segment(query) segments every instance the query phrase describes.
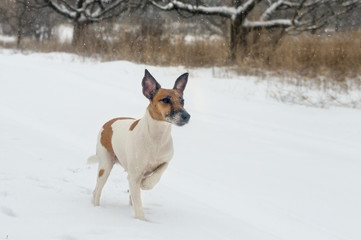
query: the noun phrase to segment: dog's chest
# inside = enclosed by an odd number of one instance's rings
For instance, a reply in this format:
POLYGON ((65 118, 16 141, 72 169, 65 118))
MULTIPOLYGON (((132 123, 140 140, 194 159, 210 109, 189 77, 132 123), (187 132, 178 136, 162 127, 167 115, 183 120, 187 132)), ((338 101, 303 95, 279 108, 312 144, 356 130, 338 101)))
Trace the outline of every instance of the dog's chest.
POLYGON ((159 147, 159 149, 154 149, 154 151, 151 151, 144 155, 144 159, 140 155, 139 157, 141 158, 136 159, 138 166, 142 166, 143 170, 141 175, 145 176, 150 175, 159 168, 166 163, 167 163, 172 159, 173 155, 173 148, 172 141, 168 141, 165 145, 159 147))
POLYGON ((142 171, 146 171, 147 172, 157 168, 160 164, 170 161, 173 155, 173 144, 170 129, 170 125, 166 125, 163 123, 156 123, 160 126, 150 126, 154 128, 150 128, 149 123, 143 119, 141 119, 136 127, 130 131, 129 128, 133 121, 123 120, 118 121, 113 124, 112 127, 114 133, 112 139, 112 143, 115 155, 116 155, 121 165, 127 170, 130 168, 136 168, 142 171))
POLYGON ((173 155, 173 144, 172 139, 170 134, 166 135, 156 141, 154 138, 143 136, 140 142, 138 138, 132 140, 131 148, 134 153, 133 157, 136 162, 137 160, 139 165, 144 165, 145 168, 154 169, 159 165, 165 162, 169 162, 173 155))

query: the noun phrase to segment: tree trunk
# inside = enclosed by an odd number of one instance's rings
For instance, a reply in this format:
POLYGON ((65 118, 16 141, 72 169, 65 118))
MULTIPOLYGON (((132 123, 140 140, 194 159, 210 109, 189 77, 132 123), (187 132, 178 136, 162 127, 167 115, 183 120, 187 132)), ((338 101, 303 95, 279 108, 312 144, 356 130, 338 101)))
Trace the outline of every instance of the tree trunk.
POLYGON ((87 34, 88 23, 87 22, 83 22, 75 21, 74 24, 73 35, 72 42, 72 46, 79 49, 80 51, 86 50, 87 44, 86 40, 87 34))
POLYGON ((231 64, 235 63, 236 58, 236 54, 237 44, 236 38, 238 30, 237 30, 238 28, 234 22, 232 21, 231 20, 230 29, 230 42, 229 46, 230 56, 230 62, 231 64))
POLYGON ((23 20, 26 9, 22 5, 18 4, 17 5, 16 13, 17 27, 17 49, 21 49, 21 43, 23 36, 23 32, 24 28, 23 24, 23 20))
POLYGON ((230 32, 230 46, 229 44, 230 50, 229 48, 230 54, 230 63, 233 64, 236 62, 237 53, 240 45, 244 48, 242 49, 247 49, 247 43, 246 39, 248 31, 248 30, 242 27, 242 21, 240 20, 234 20, 236 21, 231 21, 230 32))
POLYGON ((22 27, 21 29, 19 25, 18 27, 17 34, 17 49, 20 49, 21 47, 22 33, 22 27))

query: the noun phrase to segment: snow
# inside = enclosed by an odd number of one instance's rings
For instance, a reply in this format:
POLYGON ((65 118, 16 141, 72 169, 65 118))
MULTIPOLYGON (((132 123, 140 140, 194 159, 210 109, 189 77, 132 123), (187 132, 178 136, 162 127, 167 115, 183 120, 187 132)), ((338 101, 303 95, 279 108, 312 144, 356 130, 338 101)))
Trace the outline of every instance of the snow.
POLYGON ((282 26, 291 26, 292 24, 292 20, 286 19, 279 19, 263 21, 249 21, 246 19, 243 24, 244 27, 265 27, 282 26))
MULTIPOLYGON (((218 35, 203 36, 188 34, 183 38, 186 45, 187 44, 191 44, 197 42, 214 41, 219 41, 224 39, 218 35)), ((176 42, 176 40, 179 40, 179 37, 174 37, 174 42, 176 42)))
POLYGON ((0 42, 3 43, 12 43, 16 41, 16 38, 14 36, 0 35, 0 42))
POLYGON ((225 239, 270 240, 274 239, 311 240, 357 240, 361 238, 361 152, 360 148, 361 112, 356 109, 332 107, 325 109, 279 103, 269 98, 267 84, 254 77, 234 76, 225 78, 209 69, 186 69, 182 67, 160 67, 139 65, 123 61, 101 63, 67 54, 35 54, 23 55, 1 50, 0 55, 0 183, 0 239, 22 240, 57 239, 71 240, 83 239, 225 239), (175 155, 159 184, 153 190, 142 192, 147 222, 136 220, 128 203, 126 175, 119 166, 114 168, 103 192, 100 208, 90 204, 97 173, 97 165, 86 165, 86 159, 94 153, 97 133, 104 122, 114 117, 123 116, 141 117, 148 103, 141 91, 141 81, 146 67, 164 87, 170 88, 178 76, 186 71, 190 73, 188 85, 185 91, 185 107, 192 116, 189 125, 173 128, 175 155))
POLYGON ((66 24, 62 24, 55 27, 54 33, 57 38, 58 42, 63 43, 61 44, 67 43, 71 43, 71 42, 73 38, 73 26, 71 25, 66 24))

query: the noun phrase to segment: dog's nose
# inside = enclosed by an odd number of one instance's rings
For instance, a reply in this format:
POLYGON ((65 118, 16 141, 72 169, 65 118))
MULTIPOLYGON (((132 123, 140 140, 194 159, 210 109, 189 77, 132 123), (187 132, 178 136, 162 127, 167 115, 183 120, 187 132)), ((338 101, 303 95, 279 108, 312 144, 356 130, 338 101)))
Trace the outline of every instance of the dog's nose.
POLYGON ((181 117, 184 122, 188 122, 190 118, 190 114, 186 113, 188 112, 183 112, 181 116, 181 117))

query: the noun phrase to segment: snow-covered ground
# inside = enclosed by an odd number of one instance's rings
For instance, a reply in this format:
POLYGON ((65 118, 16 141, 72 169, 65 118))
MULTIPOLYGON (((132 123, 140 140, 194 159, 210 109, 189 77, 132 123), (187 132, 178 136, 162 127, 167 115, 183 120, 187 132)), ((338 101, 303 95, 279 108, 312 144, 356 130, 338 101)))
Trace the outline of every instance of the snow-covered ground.
POLYGON ((76 56, 64 54, 33 54, 26 56, 1 50, 0 60, 0 239, 21 240, 62 239, 66 240, 119 239, 234 239, 257 240, 360 240, 361 235, 361 111, 356 109, 336 108, 323 109, 279 103, 267 97, 267 83, 250 77, 229 77, 225 79, 214 77, 211 69, 187 69, 180 67, 167 68, 139 65, 123 61, 103 63, 86 60, 81 62, 76 56), (189 125, 173 128, 175 155, 168 169, 155 189, 142 192, 147 222, 136 220, 128 203, 126 175, 120 167, 115 167, 104 190, 100 208, 91 205, 91 196, 97 173, 97 165, 86 165, 87 157, 94 154, 97 133, 104 122, 114 117, 123 116, 141 117, 148 103, 141 91, 141 81, 146 67, 164 87, 172 87, 175 79, 186 71, 191 72, 185 94, 185 107, 192 116, 189 125))

